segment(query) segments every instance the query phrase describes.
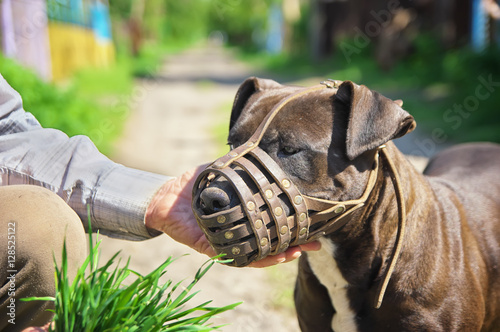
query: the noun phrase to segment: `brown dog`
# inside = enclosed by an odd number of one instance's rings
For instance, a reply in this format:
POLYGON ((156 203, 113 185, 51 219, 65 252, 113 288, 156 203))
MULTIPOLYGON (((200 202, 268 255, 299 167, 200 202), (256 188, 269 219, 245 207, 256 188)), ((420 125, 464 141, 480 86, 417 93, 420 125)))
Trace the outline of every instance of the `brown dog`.
MULTIPOLYGON (((500 331, 500 146, 493 144, 465 144, 446 150, 431 160, 422 176, 390 141, 407 133, 415 127, 414 119, 396 103, 365 87, 346 81, 341 84, 336 92, 326 89, 305 95, 287 104, 271 123, 259 145, 290 177, 301 193, 321 199, 343 201, 359 198, 365 190, 374 158, 380 145, 386 143, 386 153, 395 166, 392 170, 385 159, 381 158, 377 179, 369 198, 364 207, 351 214, 343 227, 321 238, 322 250, 301 256, 295 296, 298 317, 302 331, 500 331), (386 290, 384 300, 379 310, 374 307, 395 246, 398 229, 398 206, 393 182, 394 172, 399 174, 406 220, 406 232, 402 239, 402 248, 386 290)), ((235 146, 245 143, 273 106, 301 88, 280 85, 274 81, 251 78, 242 84, 236 97, 231 115, 229 143, 235 146)), ((217 210, 233 204, 229 195, 219 200, 217 210)))

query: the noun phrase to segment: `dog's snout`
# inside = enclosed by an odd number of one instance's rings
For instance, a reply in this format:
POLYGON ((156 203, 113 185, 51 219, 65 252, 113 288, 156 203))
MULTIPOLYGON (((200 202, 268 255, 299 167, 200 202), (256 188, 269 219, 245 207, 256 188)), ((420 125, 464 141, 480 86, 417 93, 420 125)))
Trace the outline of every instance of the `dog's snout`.
POLYGON ((223 189, 216 187, 208 187, 203 190, 200 195, 200 203, 204 213, 209 214, 228 209, 230 206, 231 200, 228 194, 223 189))

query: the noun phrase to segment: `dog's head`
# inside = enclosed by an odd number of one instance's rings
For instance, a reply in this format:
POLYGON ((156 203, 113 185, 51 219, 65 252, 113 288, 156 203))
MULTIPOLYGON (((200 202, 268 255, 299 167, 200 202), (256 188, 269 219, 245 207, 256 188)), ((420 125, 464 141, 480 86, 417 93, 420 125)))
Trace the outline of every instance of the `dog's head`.
POLYGON ((202 228, 216 251, 225 253, 235 260, 234 265, 241 266, 263 257, 283 251, 289 246, 310 241, 311 227, 324 228, 324 224, 349 210, 349 201, 358 206, 358 199, 366 194, 372 182, 378 147, 390 140, 404 135, 415 128, 414 118, 401 108, 401 102, 395 102, 363 86, 359 86, 349 81, 328 83, 324 86, 307 89, 282 85, 272 80, 249 78, 240 86, 233 105, 228 141, 232 150, 201 174, 193 190, 193 210, 202 228), (327 213, 313 210, 322 204, 328 206, 327 213), (316 221, 321 219, 323 224, 310 225, 316 221))

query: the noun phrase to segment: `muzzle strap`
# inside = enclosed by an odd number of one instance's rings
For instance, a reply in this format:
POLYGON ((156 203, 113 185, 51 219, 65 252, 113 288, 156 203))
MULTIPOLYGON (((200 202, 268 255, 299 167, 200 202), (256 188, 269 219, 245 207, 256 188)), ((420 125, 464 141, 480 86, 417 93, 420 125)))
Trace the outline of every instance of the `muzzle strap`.
POLYGON ((270 253, 271 245, 271 239, 265 227, 260 227, 257 221, 262 221, 263 217, 256 199, 255 199, 253 194, 247 184, 237 172, 231 168, 228 168, 224 174, 224 175, 231 183, 238 195, 241 202, 243 202, 242 206, 248 219, 255 222, 248 223, 256 237, 258 253, 257 257, 265 257, 270 253))
MULTIPOLYGON (((259 147, 259 143, 276 114, 292 101, 314 91, 325 89, 324 84, 299 91, 282 100, 267 115, 247 142, 231 151, 214 162, 199 176, 193 189, 193 209, 200 225, 217 253, 226 253, 227 257, 235 259, 233 265, 242 266, 271 254, 275 255, 284 251, 289 247, 309 242, 320 236, 338 229, 348 221, 345 217, 363 206, 375 183, 378 171, 378 152, 364 193, 360 199, 342 202, 324 200, 302 195, 292 182, 290 178, 272 158, 259 147), (205 215, 200 205, 200 193, 216 180, 229 182, 234 192, 238 194, 239 204, 228 209, 205 215)), ((329 89, 335 89, 340 81, 333 81, 325 86, 329 89)))
MULTIPOLYGON (((271 157, 260 148, 256 148, 252 152, 275 180, 280 189, 285 193, 294 211, 293 215, 295 228, 293 236, 294 240, 290 245, 290 241, 282 250, 283 252, 289 245, 293 246, 299 244, 306 243, 309 233, 310 221, 308 217, 308 209, 303 197, 284 171, 279 166, 271 157)), ((282 225, 278 233, 282 234, 290 231, 290 227, 286 231, 282 225)))
MULTIPOLYGON (((259 168, 244 157, 237 159, 237 160, 233 163, 243 168, 252 178, 259 189, 259 195, 263 200, 263 206, 267 205, 268 209, 266 214, 270 217, 268 221, 274 220, 274 223, 265 222, 265 226, 270 228, 273 227, 279 227, 276 225, 282 225, 279 230, 275 231, 278 237, 278 242, 280 245, 275 247, 271 254, 276 254, 287 248, 290 241, 290 228, 288 227, 287 218, 285 211, 278 197, 280 193, 279 188, 273 187, 266 176, 261 172, 259 168)), ((263 221, 261 220, 255 220, 254 223, 260 226, 263 221)))
MULTIPOLYGON (((306 243, 308 235, 309 225, 308 213, 304 198, 276 162, 257 146, 236 158, 226 168, 219 168, 212 165, 203 171, 193 189, 195 193, 194 202, 199 201, 202 188, 206 188, 210 182, 222 179, 230 184, 240 203, 235 207, 209 215, 204 215, 197 206, 193 205, 199 223, 213 247, 218 252, 230 253, 228 257, 247 255, 249 251, 243 251, 238 241, 231 241, 235 239, 242 239, 255 236, 255 245, 250 247, 257 252, 248 261, 260 259, 270 254, 274 255, 284 251, 291 245, 306 243), (249 220, 244 222, 239 220, 249 220)), ((225 159, 232 156, 226 155, 214 163, 221 162, 225 159)))
POLYGON ((226 155, 220 158, 215 162, 212 165, 217 168, 222 168, 226 167, 236 159, 257 147, 270 124, 279 111, 290 102, 306 94, 313 92, 313 91, 325 89, 325 85, 319 85, 298 91, 283 100, 275 106, 273 108, 262 121, 254 133, 246 143, 232 150, 226 155))
POLYGON ((331 233, 339 229, 346 224, 348 220, 347 216, 351 214, 355 211, 363 207, 368 199, 377 181, 379 170, 379 151, 377 151, 375 155, 374 162, 370 171, 368 181, 363 194, 359 199, 344 201, 333 201, 321 199, 305 195, 303 196, 309 209, 310 221, 312 230, 308 239, 308 242, 313 240, 323 235, 331 233))

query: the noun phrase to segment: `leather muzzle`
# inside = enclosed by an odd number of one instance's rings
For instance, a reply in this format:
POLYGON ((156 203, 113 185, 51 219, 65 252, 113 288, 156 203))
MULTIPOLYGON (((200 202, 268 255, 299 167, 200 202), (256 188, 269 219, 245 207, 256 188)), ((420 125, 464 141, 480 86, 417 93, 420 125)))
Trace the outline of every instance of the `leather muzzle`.
POLYGON ((193 210, 199 225, 216 252, 226 254, 225 258, 233 258, 232 266, 244 266, 270 255, 275 255, 284 251, 290 246, 300 245, 314 240, 323 235, 328 234, 342 227, 349 220, 348 215, 364 206, 376 182, 379 165, 379 157, 377 151, 364 193, 359 199, 346 201, 333 201, 316 198, 301 194, 290 178, 270 156, 259 147, 259 143, 274 117, 289 102, 306 94, 325 88, 336 89, 340 81, 329 81, 321 85, 301 90, 278 103, 265 118, 248 141, 217 160, 205 169, 198 177, 193 188, 193 210), (209 214, 204 214, 201 192, 218 181, 228 181, 237 197, 238 203, 224 210, 209 214))

